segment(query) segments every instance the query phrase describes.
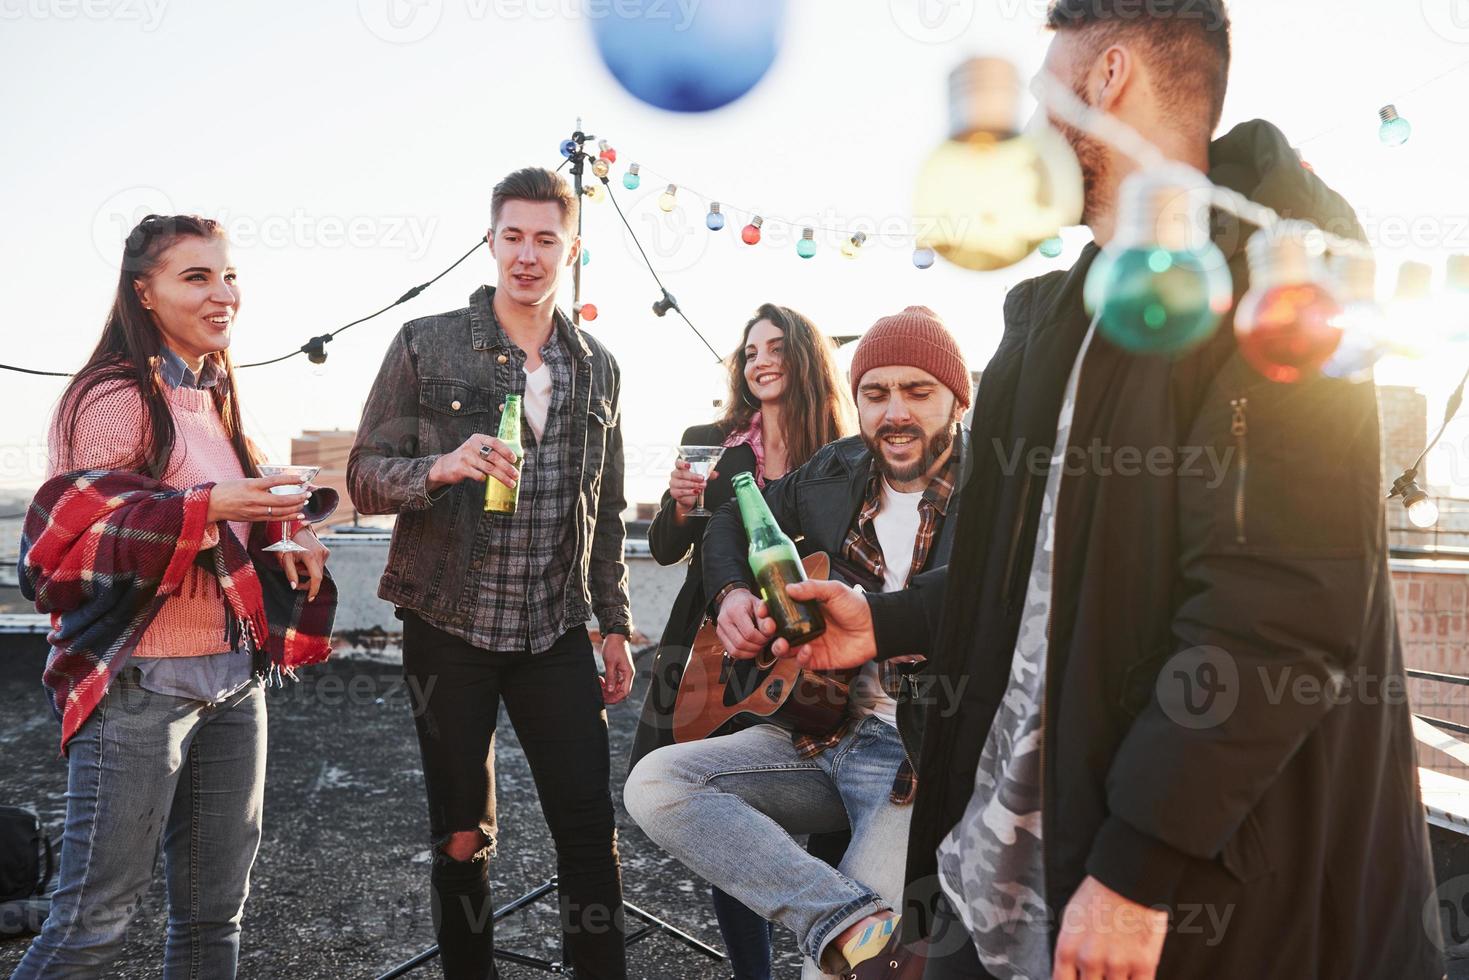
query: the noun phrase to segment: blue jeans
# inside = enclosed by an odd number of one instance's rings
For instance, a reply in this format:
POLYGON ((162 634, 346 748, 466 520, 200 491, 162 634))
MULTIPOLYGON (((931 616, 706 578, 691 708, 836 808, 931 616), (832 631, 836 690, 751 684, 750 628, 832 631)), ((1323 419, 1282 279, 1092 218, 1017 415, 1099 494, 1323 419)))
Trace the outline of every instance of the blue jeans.
POLYGON ((67 805, 57 889, 42 932, 33 941, 11 979, 102 977, 121 950, 129 923, 151 883, 160 847, 164 853, 168 904, 167 944, 163 975, 168 980, 229 980, 236 975, 241 923, 251 868, 260 843, 267 741, 265 690, 255 681, 216 704, 160 694, 139 687, 137 667, 125 667, 100 704, 69 743, 67 805))
POLYGON ((648 836, 694 872, 761 915, 793 930, 807 959, 805 976, 821 975, 816 966, 828 942, 854 923, 880 910, 901 908, 910 807, 893 804, 889 795, 904 753, 896 730, 875 716, 854 722, 838 744, 811 759, 800 758, 788 733, 766 724, 722 737, 660 748, 639 761, 624 787, 626 808, 648 836), (808 853, 791 835, 836 831, 850 825, 853 840, 836 868, 808 853))

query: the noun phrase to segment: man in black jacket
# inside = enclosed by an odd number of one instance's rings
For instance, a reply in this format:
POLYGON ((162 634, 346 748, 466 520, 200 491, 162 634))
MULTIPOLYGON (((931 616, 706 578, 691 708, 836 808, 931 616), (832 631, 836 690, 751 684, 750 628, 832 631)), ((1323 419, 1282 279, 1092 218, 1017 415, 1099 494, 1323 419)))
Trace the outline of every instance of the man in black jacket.
MULTIPOLYGON (((624 796, 629 812, 649 836, 702 877, 756 912, 793 930, 807 959, 806 975, 835 972, 879 953, 889 942, 902 893, 905 845, 914 785, 909 746, 899 737, 898 718, 914 710, 912 664, 868 664, 851 680, 846 722, 828 737, 793 736, 769 724, 717 738, 665 747, 648 754, 629 775, 624 796), (837 868, 803 851, 790 835, 842 830, 850 825, 853 838, 837 868)), ((956 521, 953 505, 968 458, 960 417, 970 401, 970 377, 956 341, 929 310, 911 307, 872 326, 858 346, 851 371, 862 434, 832 443, 764 492, 774 517, 805 553, 826 552, 846 579, 877 592, 901 589, 914 576, 946 562, 956 521)), ((719 611, 719 633, 727 651, 738 657, 755 657, 770 641, 757 627, 747 541, 736 505, 730 501, 712 517, 703 542, 704 579, 719 611)))
MULTIPOLYGON (((950 564, 898 593, 863 598, 828 582, 791 587, 792 595, 826 601, 828 633, 797 653, 808 665, 830 668, 912 653, 929 654, 928 672, 963 694, 928 714, 908 860, 904 938, 932 937, 929 977, 1072 978, 1230 977, 1439 978, 1436 924, 1422 915, 1433 888, 1388 570, 1374 386, 1318 377, 1287 385, 1265 380, 1241 359, 1229 318, 1210 340, 1180 357, 1130 355, 1091 329, 1081 289, 1098 247, 1091 244, 1073 268, 1020 284, 1005 300, 1005 332, 977 392, 974 467, 950 564), (1124 468, 1124 451, 1149 462, 1124 468)), ((1222 2, 1056 0, 1046 68, 1090 105, 1126 121, 1171 157, 1285 215, 1360 239, 1361 230, 1347 204, 1302 166, 1282 134, 1265 122, 1245 123, 1214 143, 1229 61, 1228 20, 1222 2)), ((1090 137, 1067 129, 1087 180, 1085 220, 1100 245, 1113 236, 1117 187, 1133 163, 1090 137)), ((1248 283, 1241 245, 1251 230, 1222 217, 1214 238, 1229 257, 1237 299, 1248 283)))

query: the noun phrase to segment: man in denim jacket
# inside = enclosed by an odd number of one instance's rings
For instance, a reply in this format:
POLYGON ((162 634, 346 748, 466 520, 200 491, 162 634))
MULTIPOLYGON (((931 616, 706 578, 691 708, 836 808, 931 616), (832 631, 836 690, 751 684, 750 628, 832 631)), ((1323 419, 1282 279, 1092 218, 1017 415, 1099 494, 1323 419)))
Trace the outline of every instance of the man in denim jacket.
POLYGON ((360 512, 399 514, 379 595, 398 606, 404 625, 404 669, 416 689, 415 718, 423 761, 435 858, 431 872, 438 938, 448 978, 495 977, 487 861, 496 846, 492 740, 502 697, 529 763, 557 850, 565 947, 579 977, 624 978, 622 897, 609 778, 605 706, 626 697, 633 675, 626 644, 630 623, 621 513, 624 507, 619 367, 603 346, 571 324, 553 305, 560 278, 580 257, 575 196, 560 176, 530 167, 509 175, 494 188, 489 239, 500 286, 477 289, 465 309, 408 322, 392 342, 370 395, 348 466, 349 489, 360 512), (494 436, 508 394, 521 395, 523 460, 494 436), (520 486, 518 506, 511 516, 484 511, 485 480, 520 486), (594 614, 604 637, 605 678, 599 679, 585 623, 594 614))

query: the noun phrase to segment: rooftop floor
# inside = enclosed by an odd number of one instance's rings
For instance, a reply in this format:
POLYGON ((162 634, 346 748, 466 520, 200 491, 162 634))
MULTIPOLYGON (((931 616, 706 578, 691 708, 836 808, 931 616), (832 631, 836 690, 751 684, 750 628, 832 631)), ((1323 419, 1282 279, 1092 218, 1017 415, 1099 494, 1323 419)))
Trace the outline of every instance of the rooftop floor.
MULTIPOLYGON (((433 943, 427 882, 428 843, 422 776, 411 718, 392 649, 379 656, 350 655, 304 672, 302 682, 271 691, 264 841, 254 871, 242 942, 240 976, 299 980, 374 977, 433 943)), ((56 752, 57 729, 39 685, 45 645, 40 637, 0 637, 0 758, 0 802, 33 807, 58 840, 64 811, 65 767, 56 752)), ((613 783, 627 899, 716 946, 721 945, 705 885, 649 841, 623 811, 620 798, 632 732, 648 681, 651 651, 638 656, 639 679, 628 702, 610 709, 613 783)), ((555 858, 531 778, 513 731, 502 714, 497 760, 501 855, 491 865, 496 906, 534 888, 553 873, 555 858)), ((134 920, 124 956, 109 976, 129 980, 159 976, 162 960, 165 898, 160 875, 134 920)), ((629 950, 630 977, 722 980, 729 972, 666 936, 654 934, 629 950)), ((496 943, 514 951, 553 958, 560 952, 554 900, 546 900, 496 925, 496 943)), ((778 976, 795 977, 799 969, 792 934, 780 931, 778 976)), ((0 942, 0 976, 9 975, 27 946, 25 939, 0 942)), ((507 980, 545 975, 507 964, 500 969, 507 980)), ((430 963, 410 976, 442 976, 438 965, 430 963)))

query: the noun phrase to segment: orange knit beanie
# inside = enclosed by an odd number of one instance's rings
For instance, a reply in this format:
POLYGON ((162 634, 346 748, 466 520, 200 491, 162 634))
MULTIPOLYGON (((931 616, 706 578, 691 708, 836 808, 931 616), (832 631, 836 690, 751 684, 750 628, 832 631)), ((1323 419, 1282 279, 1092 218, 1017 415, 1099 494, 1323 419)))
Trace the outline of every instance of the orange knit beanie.
POLYGON ((960 404, 967 408, 971 400, 971 380, 964 357, 955 339, 935 313, 925 306, 908 306, 901 312, 878 320, 862 337, 854 354, 851 369, 852 390, 855 399, 862 376, 874 368, 898 365, 917 367, 932 375, 954 393, 960 404))

